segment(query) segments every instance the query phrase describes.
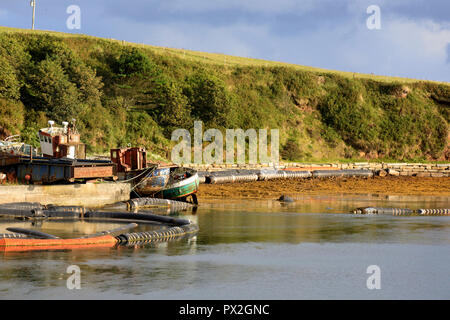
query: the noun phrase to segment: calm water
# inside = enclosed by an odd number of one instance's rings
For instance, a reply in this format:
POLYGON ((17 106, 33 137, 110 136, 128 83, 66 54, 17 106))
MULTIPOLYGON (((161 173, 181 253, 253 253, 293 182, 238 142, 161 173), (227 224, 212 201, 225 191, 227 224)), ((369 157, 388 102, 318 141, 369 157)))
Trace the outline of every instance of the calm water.
MULTIPOLYGON (((141 247, 44 252, 12 253, 0 252, 0 299, 7 299, 208 299, 450 299, 450 217, 353 216, 345 213, 356 207, 373 205, 418 208, 442 208, 450 206, 450 198, 424 197, 373 197, 369 195, 351 196, 327 196, 303 197, 294 204, 283 205, 274 201, 250 201, 203 203, 196 214, 187 217, 198 222, 200 231, 196 237, 141 247), (67 290, 66 282, 70 275, 66 271, 69 265, 78 265, 81 271, 81 290, 67 290), (368 290, 366 283, 369 275, 366 268, 371 265, 379 266, 381 273, 381 290, 368 290)), ((46 232, 63 236, 97 232, 119 226, 114 224, 80 222, 76 224, 68 223, 45 223, 34 227, 46 232)), ((30 223, 18 222, 17 226, 31 228, 30 223)), ((4 232, 6 225, 0 223, 0 232, 4 232)))

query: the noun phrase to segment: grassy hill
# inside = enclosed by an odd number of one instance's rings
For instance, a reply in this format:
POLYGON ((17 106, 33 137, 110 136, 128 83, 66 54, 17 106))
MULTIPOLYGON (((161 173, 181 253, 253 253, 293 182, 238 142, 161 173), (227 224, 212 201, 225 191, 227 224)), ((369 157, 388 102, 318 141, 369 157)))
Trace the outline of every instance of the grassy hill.
POLYGON ((412 160, 449 160, 450 84, 319 69, 277 62, 137 44, 82 35, 0 28, 0 137, 20 133, 25 142, 37 144, 35 133, 51 119, 59 122, 76 118, 84 141, 90 153, 104 153, 112 147, 131 145, 148 147, 154 158, 169 158, 172 144, 170 140, 171 131, 178 128, 192 129, 194 119, 202 120, 205 128, 280 128, 280 155, 286 160, 314 161, 355 159, 412 160))

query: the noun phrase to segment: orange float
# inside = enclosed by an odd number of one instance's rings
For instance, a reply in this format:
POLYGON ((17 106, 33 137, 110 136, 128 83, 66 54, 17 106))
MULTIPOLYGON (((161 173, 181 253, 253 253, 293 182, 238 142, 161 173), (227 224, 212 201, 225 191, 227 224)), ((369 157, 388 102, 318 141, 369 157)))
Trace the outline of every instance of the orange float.
POLYGON ((101 247, 114 247, 118 242, 116 238, 110 235, 105 235, 103 236, 88 238, 59 239, 39 239, 7 238, 0 239, 0 251, 8 252, 13 251, 47 250, 79 249, 101 247))

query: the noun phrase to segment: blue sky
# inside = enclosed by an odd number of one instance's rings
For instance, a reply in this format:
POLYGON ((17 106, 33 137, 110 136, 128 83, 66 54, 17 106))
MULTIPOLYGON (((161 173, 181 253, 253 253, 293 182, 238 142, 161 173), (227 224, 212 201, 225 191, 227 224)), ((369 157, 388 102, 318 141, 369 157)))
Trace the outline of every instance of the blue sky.
MULTIPOLYGON (((330 69, 450 82, 450 0, 246 0, 84 0, 37 0, 36 28, 40 29, 85 34, 154 45, 228 54, 240 56, 287 62, 330 69), (66 26, 67 15, 66 10, 69 5, 78 5, 81 10, 81 30, 69 30, 66 26), (366 11, 370 5, 378 5, 381 11, 381 28, 377 30, 368 30, 366 22, 370 15, 366 11)), ((0 25, 21 28, 31 28, 31 9, 29 0, 0 0, 0 25)))

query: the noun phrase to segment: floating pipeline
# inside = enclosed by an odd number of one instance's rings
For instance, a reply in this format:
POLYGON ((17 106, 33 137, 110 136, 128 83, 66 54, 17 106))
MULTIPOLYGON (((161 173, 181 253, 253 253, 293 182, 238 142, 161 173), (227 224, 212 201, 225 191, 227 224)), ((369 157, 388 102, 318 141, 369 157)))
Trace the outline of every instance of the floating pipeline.
MULTIPOLYGON (((91 209, 80 206, 61 206, 49 205, 45 206, 41 205, 36 205, 32 203, 21 203, 20 205, 10 204, 4 205, 0 204, 0 217, 19 218, 25 219, 36 218, 81 218, 85 216, 90 212, 94 212, 91 209)), ((195 208, 195 205, 179 201, 163 199, 147 198, 142 198, 138 199, 133 199, 126 202, 120 202, 105 206, 101 210, 129 210, 136 211, 141 208, 154 207, 162 207, 169 208, 169 213, 176 213, 191 208, 195 208)))
POLYGON ((418 209, 417 212, 418 214, 423 215, 450 215, 450 209, 418 209))
POLYGON ((10 208, 12 209, 0 207, 0 217, 6 218, 10 218, 25 219, 43 217, 42 214, 42 210, 38 209, 16 209, 10 208))
POLYGON ((194 208, 196 205, 189 203, 180 201, 164 199, 156 198, 143 197, 133 199, 123 202, 119 202, 102 207, 102 210, 126 210, 133 211, 138 210, 142 208, 157 207, 162 207, 169 208, 171 213, 177 213, 175 212, 186 210, 190 208, 194 208))
POLYGON ((48 212, 58 212, 77 213, 81 215, 85 214, 86 212, 90 211, 90 209, 80 206, 58 206, 50 204, 45 207, 44 210, 48 212))
POLYGON ((20 210, 0 208, 0 217, 5 218, 12 218, 24 220, 31 219, 37 219, 60 218, 71 218, 73 219, 82 217, 87 210, 81 206, 78 210, 74 208, 75 209, 71 211, 63 208, 63 210, 57 210, 57 208, 53 208, 49 210, 47 209, 42 210, 40 209, 24 210, 20 210))
POLYGON ((163 230, 152 231, 146 232, 128 233, 122 234, 116 237, 120 244, 141 244, 153 242, 165 241, 184 236, 187 236, 195 233, 199 231, 198 225, 194 224, 187 224, 187 225, 171 227, 163 230))
POLYGON ((228 170, 212 172, 199 172, 199 176, 204 178, 204 183, 210 184, 231 183, 236 182, 257 181, 260 170, 253 170, 235 169, 231 169, 233 170, 228 170))
POLYGON ((227 170, 225 171, 220 171, 211 173, 205 177, 205 183, 213 184, 226 183, 240 182, 253 181, 258 181, 258 170, 227 170))
POLYGON ((189 220, 176 218, 172 217, 158 215, 147 213, 140 213, 118 212, 91 211, 85 214, 84 219, 95 218, 119 219, 126 220, 137 221, 156 222, 164 224, 168 224, 177 226, 181 226, 189 224, 190 222, 189 220))
MULTIPOLYGON (((40 218, 51 219, 51 218, 88 219, 114 219, 135 221, 150 222, 162 224, 167 224, 179 226, 185 225, 190 223, 189 220, 154 214, 148 212, 144 213, 137 213, 114 211, 101 211, 79 210, 74 207, 72 211, 42 210, 42 215, 37 216, 40 218)), ((34 210, 30 211, 21 211, 3 215, 2 216, 10 218, 10 217, 27 219, 31 219, 35 218, 34 210)))
POLYGON ((410 209, 400 208, 392 208, 372 207, 365 207, 363 208, 358 208, 352 211, 354 214, 358 214, 373 215, 378 214, 397 215, 410 215, 414 214, 414 211, 410 209))
POLYGON ((192 223, 188 219, 183 219, 146 213, 92 211, 83 207, 67 206, 60 207, 56 206, 52 206, 42 209, 29 209, 36 207, 31 206, 26 210, 16 210, 14 217, 20 217, 19 213, 21 213, 23 218, 33 218, 37 210, 41 211, 46 218, 51 219, 63 217, 106 221, 110 220, 131 221, 136 221, 137 223, 131 223, 111 230, 103 231, 98 233, 70 239, 61 239, 55 236, 43 233, 36 230, 17 228, 7 228, 12 234, 0 234, 0 251, 19 251, 42 250, 63 250, 97 248, 111 248, 120 244, 131 243, 135 244, 170 240, 177 237, 181 237, 192 234, 198 231, 198 225, 192 223), (149 223, 161 226, 160 230, 148 232, 140 232, 134 233, 129 231, 137 227, 139 223, 149 223))
POLYGON ((315 178, 321 178, 340 177, 367 177, 365 178, 373 177, 373 172, 370 170, 353 170, 349 169, 347 170, 318 170, 312 171, 312 177, 315 178))
POLYGON ((45 208, 45 206, 39 203, 35 202, 13 202, 15 203, 10 203, 0 204, 0 208, 8 209, 23 210, 43 209, 45 208))
POLYGON ((129 223, 129 224, 114 229, 103 231, 93 234, 80 237, 81 238, 93 238, 108 235, 116 237, 116 236, 120 235, 125 232, 129 231, 132 229, 136 228, 138 225, 137 223, 129 223))
MULTIPOLYGON (((36 230, 19 228, 13 227, 9 227, 11 228, 7 228, 8 231, 15 232, 15 234, 19 234, 26 237, 28 236, 33 238, 46 239, 61 239, 53 235, 41 232, 36 230)), ((103 231, 93 234, 80 237, 81 238, 93 238, 107 235, 116 236, 135 228, 139 225, 135 223, 131 223, 126 225, 110 230, 103 231)))
POLYGON ((198 224, 189 223, 179 226, 174 226, 159 230, 146 232, 134 232, 122 233, 133 228, 138 224, 132 224, 96 234, 72 239, 36 239, 24 238, 24 235, 8 234, 4 234, 0 235, 0 251, 22 251, 45 250, 70 250, 74 249, 103 248, 112 248, 118 245, 124 245, 131 244, 136 245, 157 242, 167 241, 192 235, 198 232, 198 224))
POLYGON ((61 217, 65 218, 74 217, 72 218, 81 216, 86 213, 89 209, 79 206, 67 206, 43 205, 35 203, 10 203, 8 204, 0 204, 0 216, 5 217, 21 217, 25 219, 30 218, 50 218, 61 217))
POLYGON ((30 216, 37 217, 41 215, 41 211, 46 207, 40 203, 32 202, 16 202, 13 203, 0 204, 0 216, 7 217, 11 217, 30 216))
POLYGON ((6 229, 8 231, 21 234, 35 238, 44 239, 61 239, 58 237, 45 233, 35 230, 19 228, 13 227, 11 227, 6 229))
POLYGON ((368 178, 374 175, 371 170, 363 169, 331 170, 316 170, 312 171, 302 170, 281 170, 271 169, 249 170, 242 170, 234 169, 232 170, 228 170, 212 172, 200 172, 198 173, 201 178, 202 183, 212 184, 227 183, 251 181, 261 181, 275 179, 313 178, 349 177, 363 177, 368 178))
POLYGON ((298 171, 278 170, 261 170, 258 174, 258 180, 261 181, 275 179, 284 179, 303 178, 308 178, 312 177, 312 175, 310 171, 298 171))
POLYGON ((169 207, 172 209, 184 210, 195 207, 195 205, 190 203, 180 201, 164 199, 156 198, 142 197, 144 198, 138 198, 132 199, 128 201, 131 210, 148 207, 160 206, 169 207))
POLYGON ((351 212, 354 214, 371 215, 379 215, 377 214, 384 215, 404 216, 417 215, 450 215, 450 209, 420 209, 414 210, 406 208, 393 208, 371 207, 363 207, 361 208, 357 208, 351 212))
POLYGON ((209 174, 209 172, 203 171, 198 171, 197 174, 198 174, 199 182, 200 184, 205 183, 206 183, 206 176, 210 175, 209 174))

